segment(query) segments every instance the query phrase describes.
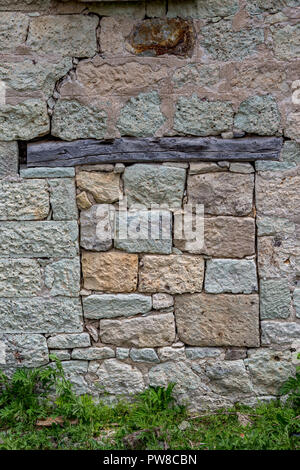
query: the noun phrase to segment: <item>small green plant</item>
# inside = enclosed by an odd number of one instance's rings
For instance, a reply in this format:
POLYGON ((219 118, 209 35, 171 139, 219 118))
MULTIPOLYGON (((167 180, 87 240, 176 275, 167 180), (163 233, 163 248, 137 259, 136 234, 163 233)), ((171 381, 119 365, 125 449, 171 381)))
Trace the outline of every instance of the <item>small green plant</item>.
MULTIPOLYGON (((295 377, 290 377, 282 386, 280 391, 282 395, 288 395, 287 401, 293 406, 296 408, 300 408, 300 366, 296 366, 296 372, 295 377)), ((300 352, 297 357, 297 359, 300 359, 300 352)))
POLYGON ((149 411, 161 411, 165 410, 169 408, 174 404, 175 400, 173 393, 174 388, 176 384, 170 382, 166 388, 161 387, 157 387, 151 386, 139 395, 139 399, 149 411))

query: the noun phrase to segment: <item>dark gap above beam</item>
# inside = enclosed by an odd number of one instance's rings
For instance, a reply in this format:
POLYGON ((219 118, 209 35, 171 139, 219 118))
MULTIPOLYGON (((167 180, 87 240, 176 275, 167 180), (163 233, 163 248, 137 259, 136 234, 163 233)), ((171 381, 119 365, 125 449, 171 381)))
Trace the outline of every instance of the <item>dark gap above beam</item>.
POLYGON ((69 167, 83 164, 100 163, 129 163, 142 162, 146 163, 176 161, 219 161, 224 160, 245 162, 259 160, 279 160, 281 148, 283 142, 281 138, 271 137, 250 137, 231 139, 225 139, 212 137, 198 138, 187 137, 137 138, 127 137, 113 140, 78 140, 69 142, 61 141, 50 141, 29 143, 27 147, 27 167, 69 167))

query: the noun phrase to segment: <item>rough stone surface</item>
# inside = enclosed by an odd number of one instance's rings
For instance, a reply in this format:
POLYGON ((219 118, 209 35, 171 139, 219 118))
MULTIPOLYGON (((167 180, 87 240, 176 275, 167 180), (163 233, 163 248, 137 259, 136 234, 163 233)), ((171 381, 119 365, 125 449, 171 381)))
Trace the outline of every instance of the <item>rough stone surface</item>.
POLYGON ((231 397, 233 395, 243 397, 253 394, 253 388, 251 383, 249 374, 247 372, 243 360, 238 360, 236 361, 217 361, 212 364, 208 364, 205 368, 206 375, 209 377, 212 390, 216 393, 231 397))
POLYGON ((191 2, 185 2, 183 3, 179 0, 169 0, 168 5, 168 16, 174 16, 198 18, 205 18, 224 17, 228 16, 233 15, 238 11, 238 0, 230 0, 225 2, 222 0, 194 0, 191 2))
POLYGON ((280 115, 275 98, 271 95, 267 95, 263 96, 255 95, 242 102, 235 117, 234 123, 235 127, 251 134, 266 135, 273 135, 278 131, 280 124, 280 115))
POLYGON ((272 280, 266 280, 262 279, 260 282, 260 315, 261 319, 265 319, 288 318, 291 312, 291 295, 288 282, 284 279, 272 280))
POLYGON ((181 341, 193 346, 242 346, 255 347, 259 346, 259 300, 257 295, 238 295, 222 294, 218 295, 206 294, 195 294, 176 297, 175 304, 175 315, 178 334, 181 341))
POLYGON ((0 297, 31 297, 38 294, 42 287, 41 269, 36 260, 30 259, 21 260, 9 259, 0 259, 0 297))
POLYGON ((215 358, 221 355, 223 349, 203 347, 202 348, 196 347, 187 347, 185 353, 186 351, 186 357, 189 359, 193 360, 209 358, 215 358))
POLYGON ((139 369, 133 366, 126 364, 115 359, 107 359, 100 365, 97 363, 91 363, 89 367, 89 373, 93 375, 93 381, 97 386, 97 382, 101 388, 100 393, 105 393, 116 395, 123 395, 128 398, 128 396, 141 392, 145 387, 143 376, 139 369))
POLYGON ((212 294, 229 293, 239 293, 250 294, 258 290, 257 280, 256 265, 255 261, 251 260, 214 259, 207 261, 205 281, 205 291, 212 294))
POLYGON ((252 210, 253 198, 254 179, 253 175, 243 175, 226 172, 212 173, 188 176, 188 202, 194 204, 204 204, 204 213, 214 215, 220 215, 245 216, 250 214, 252 210))
POLYGON ((80 246, 87 250, 100 251, 106 251, 112 248, 112 243, 114 219, 114 214, 113 207, 107 204, 97 204, 81 212, 80 217, 80 246))
POLYGON ((85 318, 96 319, 123 317, 129 317, 134 315, 147 313, 151 310, 152 304, 151 297, 139 294, 104 294, 100 295, 93 295, 83 298, 83 309, 85 318))
POLYGON ((293 298, 295 309, 296 317, 299 318, 300 318, 300 289, 298 288, 296 288, 293 294, 293 298))
POLYGON ((78 332, 82 331, 81 317, 82 315, 81 305, 78 298, 57 297, 55 298, 39 297, 33 298, 21 298, 16 300, 4 298, 0 298, 0 331, 10 333, 51 333, 78 332))
POLYGON ((176 69, 173 75, 172 80, 175 88, 181 88, 184 86, 210 87, 216 84, 219 80, 219 67, 216 65, 206 65, 190 64, 176 69))
POLYGON ((211 23, 205 26, 201 30, 201 32, 203 39, 200 43, 213 59, 222 61, 241 60, 256 53, 257 47, 263 43, 264 39, 263 28, 240 29, 238 32, 233 30, 231 21, 223 20, 216 23, 211 23))
POLYGON ((49 258, 56 257, 73 257, 78 255, 78 229, 77 222, 67 222, 43 221, 41 222, 4 222, 0 224, 0 256, 4 257, 8 256, 13 257, 31 257, 29 258, 45 257, 49 258))
POLYGON ((16 175, 18 171, 18 155, 19 155, 17 142, 0 142, 0 179, 9 175, 16 175))
POLYGON ((68 141, 79 139, 85 139, 90 138, 101 139, 105 136, 107 115, 106 112, 95 106, 86 106, 75 100, 61 100, 55 105, 52 121, 52 128, 51 133, 55 136, 68 141))
POLYGON ((50 54, 52 53, 64 56, 79 57, 87 57, 92 56, 97 52, 96 33, 96 29, 99 21, 96 16, 78 15, 55 15, 51 16, 43 16, 32 18, 30 22, 30 26, 26 43, 32 50, 41 54, 50 54))
POLYGON ((281 60, 286 60, 295 59, 299 58, 300 50, 300 39, 299 41, 300 30, 299 23, 294 25, 285 25, 272 26, 271 29, 273 40, 273 45, 274 49, 275 57, 281 60))
POLYGON ((25 181, 13 182, 4 181, 0 182, 0 220, 38 220, 45 219, 48 215, 50 209, 49 204, 49 196, 47 183, 43 180, 25 181))
POLYGON ((66 167, 49 168, 47 167, 38 167, 34 168, 20 168, 20 176, 23 178, 33 179, 36 178, 71 178, 75 176, 75 169, 71 167, 70 168, 66 167))
POLYGON ((232 128, 233 122, 233 111, 232 106, 229 102, 213 101, 213 102, 201 100, 195 93, 191 98, 181 97, 177 101, 174 119, 174 129, 181 133, 199 136, 218 135, 232 128))
POLYGON ((133 348, 130 351, 130 357, 134 362, 159 363, 159 359, 155 350, 150 348, 139 349, 133 348))
POLYGON ((125 194, 129 207, 135 204, 141 204, 148 208, 152 204, 163 204, 169 208, 181 206, 185 183, 186 172, 184 169, 165 166, 140 164, 135 164, 126 168, 124 174, 124 180, 125 194))
POLYGON ((293 374, 293 366, 291 362, 291 355, 290 351, 275 351, 264 349, 259 350, 250 350, 248 354, 248 359, 244 360, 249 371, 255 392, 259 395, 279 395, 281 385, 293 374))
POLYGON ((160 109, 160 99, 157 92, 152 92, 148 93, 141 93, 135 98, 132 97, 121 110, 119 119, 117 125, 121 135, 127 135, 139 137, 146 137, 155 134, 164 123, 165 122, 165 118, 160 109))
POLYGON ((115 353, 114 350, 108 347, 88 347, 90 348, 86 348, 80 349, 82 348, 77 348, 72 351, 72 359, 81 360, 100 360, 107 359, 115 357, 115 353))
POLYGON ((138 256, 133 254, 128 254, 116 252, 98 253, 84 252, 82 255, 82 266, 84 282, 84 287, 87 289, 98 290, 107 292, 131 292, 136 290, 137 282, 138 260, 138 256))
POLYGON ((87 393, 91 393, 91 389, 90 389, 85 377, 88 371, 88 361, 70 360, 72 361, 63 361, 62 366, 66 377, 72 384, 75 392, 79 395, 85 394, 87 393))
MULTIPOLYGON (((25 41, 28 29, 29 19, 26 15, 19 13, 5 12, 1 13, 0 22, 0 38, 1 46, 3 51, 10 52, 14 51, 17 47, 21 46, 25 41)), ((10 5, 7 5, 8 9, 10 5)))
POLYGON ((172 344, 175 339, 175 330, 174 317, 172 313, 166 313, 162 314, 157 314, 149 316, 120 320, 100 320, 100 335, 102 343, 114 344, 118 346, 130 347, 131 346, 136 348, 159 347, 172 344))
POLYGON ((255 254, 255 220, 251 218, 225 217, 218 217, 204 218, 204 244, 196 240, 174 240, 174 245, 181 250, 186 251, 190 253, 203 254, 216 257, 241 258, 255 254))
POLYGON ((52 336, 47 340, 48 347, 51 349, 64 349, 81 348, 85 348, 91 345, 90 337, 88 333, 80 333, 76 334, 63 334, 52 336))
POLYGON ((299 339, 300 331, 300 324, 295 322, 284 322, 262 321, 261 324, 261 339, 262 345, 281 344, 292 344, 295 340, 299 339))
POLYGON ((91 208, 92 204, 89 199, 85 191, 82 191, 81 193, 76 196, 76 200, 78 208, 81 210, 86 210, 90 208, 91 208))
POLYGON ((78 216, 76 201, 75 184, 73 179, 67 178, 61 178, 57 179, 49 179, 50 191, 50 201, 54 220, 77 220, 78 216))
POLYGON ((115 240, 114 244, 115 248, 123 250, 130 253, 151 253, 170 254, 172 251, 172 212, 162 210, 150 211, 144 210, 142 211, 134 211, 128 212, 120 211, 116 216, 116 223, 115 240))
POLYGON ((129 357, 130 349, 128 348, 118 348, 117 346, 116 351, 116 358, 122 360, 127 359, 129 357))
POLYGON ((281 155, 281 159, 285 162, 297 163, 298 165, 300 162, 300 143, 299 143, 292 141, 285 141, 282 148, 281 155))
POLYGON ((177 348, 167 346, 158 349, 158 355, 161 362, 172 361, 181 361, 186 359, 185 351, 185 347, 177 348))
POLYGON ((80 274, 81 270, 79 257, 72 259, 61 259, 50 264, 45 267, 45 285, 50 291, 50 296, 65 296, 74 297, 79 295, 80 287, 80 274))
POLYGON ((12 335, 6 334, 0 334, 1 358, 0 365, 1 369, 9 368, 28 367, 39 367, 48 363, 49 361, 48 350, 46 340, 41 334, 16 334, 12 335))
POLYGON ((8 104, 1 106, 0 113, 0 120, 1 124, 0 131, 0 140, 8 141, 19 140, 30 140, 37 137, 45 135, 49 133, 49 120, 46 103, 38 99, 30 99, 14 105, 8 104))
POLYGON ((143 258, 143 264, 140 270, 139 285, 139 291, 153 293, 159 292, 173 294, 179 294, 187 292, 202 292, 204 269, 204 262, 203 258, 199 256, 179 255, 160 256, 158 255, 145 255, 143 258))
POLYGON ((174 299, 172 295, 161 293, 157 293, 152 296, 153 309, 158 310, 171 307, 174 305, 174 299))
POLYGON ((81 171, 76 177, 76 182, 78 187, 83 190, 91 193, 97 203, 112 203, 118 201, 120 191, 119 187, 120 175, 113 173, 103 173, 89 172, 81 171))

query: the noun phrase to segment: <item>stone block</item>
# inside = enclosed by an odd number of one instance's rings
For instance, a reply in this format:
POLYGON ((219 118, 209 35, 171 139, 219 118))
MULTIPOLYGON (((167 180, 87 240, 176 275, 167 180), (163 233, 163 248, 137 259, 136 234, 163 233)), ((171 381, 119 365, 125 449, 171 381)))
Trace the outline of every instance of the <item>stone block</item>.
POLYGON ((0 181, 0 220, 39 220, 44 219, 48 216, 50 208, 49 203, 49 196, 47 182, 42 180, 26 181, 27 180, 15 182, 11 181, 0 181))
POLYGON ((51 221, 33 222, 4 222, 0 224, 0 257, 19 257, 40 258, 71 257, 78 255, 78 227, 77 222, 61 222, 51 221))
POLYGON ((5 370, 5 368, 34 367, 39 367, 48 363, 49 361, 48 350, 46 340, 41 334, 0 334, 0 368, 5 370))
POLYGON ((252 210, 253 200, 254 176, 250 174, 243 175, 227 172, 211 173, 189 176, 187 186, 188 200, 189 204, 203 204, 205 214, 218 215, 223 216, 227 215, 232 216, 246 216, 250 214, 252 210))
POLYGON ((76 177, 76 183, 79 188, 84 191, 91 193, 97 203, 111 203, 115 202, 119 200, 120 192, 120 175, 112 172, 106 173, 102 172, 102 173, 91 172, 85 171, 81 171, 76 177))
MULTIPOLYGON (((2 13, 1 12, 0 23, 0 37, 1 47, 3 51, 7 54, 9 52, 15 52, 16 48, 23 45, 26 39, 28 29, 29 21, 29 17, 21 13, 11 12, 7 11, 2 13)), ((7 10, 10 10, 10 3, 6 5, 7 10)))
POLYGON ((219 101, 209 101, 200 99, 195 93, 192 97, 179 97, 176 106, 174 120, 174 130, 184 134, 199 136, 204 136, 219 135, 223 132, 230 130, 233 125, 233 109, 231 103, 219 101))
POLYGON ((115 357, 115 353, 114 350, 108 347, 88 347, 90 348, 86 348, 80 349, 82 348, 77 348, 72 351, 72 359, 81 360, 100 360, 107 359, 115 357))
POLYGON ((300 29, 299 24, 289 24, 285 25, 281 25, 271 26, 271 31, 273 40, 274 54, 277 59, 286 61, 299 58, 300 48, 300 40, 299 42, 300 29))
POLYGON ((161 293, 157 293, 159 294, 154 294, 152 297, 153 309, 158 310, 171 307, 174 305, 174 299, 172 295, 161 293))
POLYGON ((175 328, 174 317, 172 313, 166 313, 162 314, 149 315, 145 317, 140 317, 121 320, 100 320, 100 333, 101 341, 104 343, 112 344, 123 347, 148 348, 160 347, 172 344, 175 339, 175 328))
POLYGON ((52 336, 47 340, 48 348, 51 349, 63 349, 82 348, 86 348, 91 345, 90 336, 88 333, 77 333, 73 334, 61 334, 52 336))
POLYGON ((42 288, 42 280, 41 269, 37 261, 32 259, 0 259, 0 297, 12 298, 19 297, 31 297, 39 294, 42 288))
POLYGON ((45 285, 50 291, 50 296, 65 296, 74 297, 79 295, 80 287, 80 276, 81 270, 80 263, 80 259, 77 257, 73 259, 61 259, 57 261, 53 262, 45 267, 45 285))
POLYGON ((212 294, 229 293, 240 294, 238 293, 249 294, 258 291, 256 264, 254 260, 244 260, 222 259, 207 260, 205 283, 205 291, 212 294))
POLYGON ((122 360, 127 359, 129 356, 129 352, 130 352, 129 348, 118 348, 117 346, 116 351, 116 358, 122 360))
POLYGON ((186 358, 185 352, 185 348, 183 347, 179 348, 169 347, 171 346, 167 346, 158 349, 158 353, 159 359, 161 362, 172 361, 184 361, 186 358))
POLYGON ((291 345, 294 341, 299 339, 300 335, 300 324, 295 322, 285 322, 265 321, 261 321, 261 341, 262 345, 281 344, 287 344, 291 345))
POLYGON ((106 251, 112 248, 113 242, 114 217, 115 217, 114 207, 107 204, 96 204, 86 210, 81 211, 80 216, 80 246, 87 250, 100 251, 106 251))
POLYGON ((235 361, 217 361, 212 364, 207 364, 205 368, 206 375, 209 377, 211 387, 214 392, 219 394, 232 397, 233 394, 235 397, 240 396, 244 398, 245 395, 252 395, 254 391, 251 382, 250 377, 245 367, 243 360, 239 360, 235 361))
POLYGON ((260 279, 260 319, 271 319, 282 318, 284 319, 288 318, 291 312, 291 295, 288 281, 284 279, 268 280, 260 279))
POLYGON ((262 96, 256 95, 247 99, 241 103, 238 111, 235 117, 234 123, 235 127, 251 134, 266 135, 275 135, 279 128, 281 118, 275 98, 271 95, 266 95, 262 96))
POLYGON ((82 265, 84 284, 84 288, 93 290, 97 290, 107 292, 131 292, 136 290, 137 284, 138 260, 138 256, 133 254, 128 254, 117 252, 97 253, 87 252, 83 252, 82 257, 82 265))
POLYGON ((124 174, 124 182, 125 194, 127 201, 129 207, 136 204, 142 204, 145 208, 149 208, 153 204, 164 204, 165 208, 181 207, 185 185, 186 173, 185 169, 157 165, 136 164, 126 167, 124 174))
POLYGON ((140 349, 132 348, 130 351, 130 358, 135 362, 155 363, 159 363, 159 359, 155 350, 151 348, 146 348, 140 349))
POLYGON ((52 168, 50 167, 37 167, 33 168, 20 168, 20 176, 25 179, 44 178, 71 178, 75 176, 75 168, 61 167, 52 168))
POLYGON ((237 0, 230 0, 225 2, 222 0, 195 0, 183 3, 179 0, 168 0, 168 16, 173 17, 181 16, 180 17, 204 18, 225 17, 233 15, 237 12, 239 8, 237 0))
POLYGON ((212 347, 221 346, 259 347, 259 302, 258 295, 241 295, 221 294, 217 295, 207 294, 196 294, 194 295, 185 295, 176 297, 175 302, 175 315, 178 335, 181 341, 192 346, 207 346, 212 347))
POLYGON ((151 253, 170 254, 172 251, 172 212, 163 210, 155 210, 149 211, 145 210, 143 211, 119 211, 116 215, 115 248, 123 250, 130 253, 151 253))
POLYGON ((65 333, 82 332, 82 313, 81 304, 79 298, 73 298, 59 297, 53 298, 39 297, 33 298, 22 298, 18 299, 0 298, 0 332, 7 333, 65 333))
POLYGON ((188 86, 207 87, 211 87, 217 84, 220 79, 219 74, 219 66, 217 65, 189 64, 182 67, 176 69, 173 75, 172 80, 173 84, 176 89, 188 86))
POLYGON ((78 220, 78 214, 76 200, 75 184, 73 179, 58 178, 60 179, 49 179, 50 193, 50 201, 54 220, 78 220))
POLYGON ((121 317, 129 317, 134 315, 147 313, 151 310, 152 302, 151 296, 147 296, 139 294, 104 294, 100 295, 91 295, 83 298, 83 309, 85 318, 94 319, 112 318, 121 317))
POLYGON ((139 279, 139 292, 155 293, 158 292, 162 293, 177 294, 198 292, 202 291, 204 271, 204 259, 200 256, 178 255, 160 256, 162 255, 145 255, 143 258, 143 264, 140 270, 139 279))
POLYGON ((17 175, 18 171, 18 161, 19 155, 18 146, 17 142, 0 142, 0 178, 2 178, 11 175, 17 175))
POLYGON ((187 359, 194 360, 200 359, 215 358, 219 357, 222 353, 223 351, 222 349, 205 347, 187 347, 185 351, 187 359))
POLYGON ((96 16, 80 15, 50 15, 31 18, 29 30, 26 44, 35 52, 42 54, 58 54, 62 56, 81 57, 85 58, 90 56, 94 56, 97 51, 96 30, 99 20, 96 16))
POLYGON ((293 297, 294 304, 296 316, 298 318, 300 318, 300 288, 297 288, 294 290, 293 297))

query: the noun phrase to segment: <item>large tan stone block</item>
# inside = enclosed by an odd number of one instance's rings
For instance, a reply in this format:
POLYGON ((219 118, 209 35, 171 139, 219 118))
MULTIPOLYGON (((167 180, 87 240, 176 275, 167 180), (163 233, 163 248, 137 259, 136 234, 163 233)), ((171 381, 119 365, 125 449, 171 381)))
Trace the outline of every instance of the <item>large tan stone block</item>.
POLYGON ((128 254, 116 252, 95 253, 91 252, 83 252, 82 257, 82 266, 84 282, 84 288, 94 290, 109 292, 131 292, 136 290, 137 283, 138 261, 138 256, 134 254, 128 254))
POLYGON ((143 265, 140 271, 139 286, 139 291, 152 293, 159 292, 164 292, 174 294, 202 292, 204 270, 204 259, 200 256, 178 255, 161 256, 159 255, 146 255, 143 259, 143 265))
POLYGON ((130 346, 139 348, 150 347, 160 347, 172 344, 175 339, 175 326, 173 313, 165 313, 161 314, 149 315, 145 317, 139 317, 122 320, 100 320, 100 335, 102 343, 114 344, 118 346, 130 346))
POLYGON ((255 347, 259 346, 259 299, 258 295, 226 295, 196 294, 194 295, 185 295, 176 297, 175 304, 175 316, 178 335, 181 341, 187 344, 195 346, 240 346, 255 347))
POLYGON ((94 198, 96 202, 101 203, 113 203, 119 199, 119 194, 120 190, 119 186, 120 178, 119 174, 113 173, 103 173, 89 172, 81 171, 76 177, 76 184, 81 190, 90 192, 94 198))

